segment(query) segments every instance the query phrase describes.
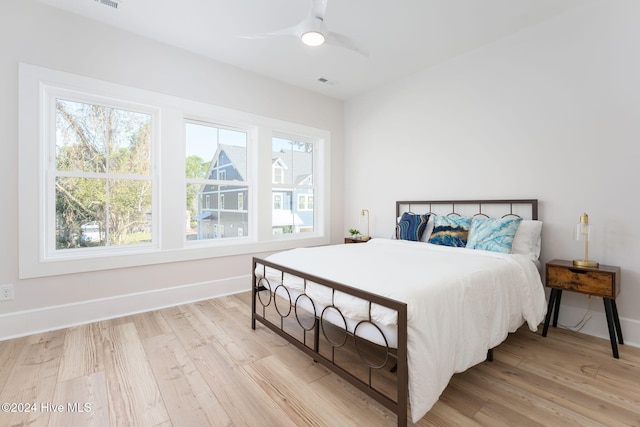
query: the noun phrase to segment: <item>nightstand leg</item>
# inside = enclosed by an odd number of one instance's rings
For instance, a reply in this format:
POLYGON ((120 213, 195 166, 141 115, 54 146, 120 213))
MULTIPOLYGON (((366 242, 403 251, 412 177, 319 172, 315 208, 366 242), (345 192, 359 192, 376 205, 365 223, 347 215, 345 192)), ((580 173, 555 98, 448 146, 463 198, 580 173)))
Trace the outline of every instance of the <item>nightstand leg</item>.
POLYGON ((556 295, 553 323, 553 327, 557 327, 558 317, 560 305, 562 294, 562 290, 560 289, 556 289, 557 297, 556 295))
POLYGON ((616 340, 616 332, 614 329, 614 324, 615 322, 613 312, 612 303, 611 305, 612 300, 608 298, 603 298, 607 320, 610 338, 613 355, 614 358, 619 358, 618 350, 616 340))
POLYGON ((618 314, 617 307, 615 299, 612 299, 611 302, 613 313, 614 320, 617 334, 618 341, 622 346, 624 343, 621 328, 618 314))
MULTIPOLYGON (((552 311, 554 311, 554 307, 559 307, 559 302, 558 293, 560 292, 558 289, 552 288, 550 294, 547 312, 545 319, 542 335, 544 337, 546 337, 548 330, 550 319, 551 319, 552 311), (557 304, 556 302, 557 299, 557 304)), ((556 317, 554 323, 557 321, 557 309, 556 312, 556 317)), ((556 326, 556 324, 553 325, 556 326)))

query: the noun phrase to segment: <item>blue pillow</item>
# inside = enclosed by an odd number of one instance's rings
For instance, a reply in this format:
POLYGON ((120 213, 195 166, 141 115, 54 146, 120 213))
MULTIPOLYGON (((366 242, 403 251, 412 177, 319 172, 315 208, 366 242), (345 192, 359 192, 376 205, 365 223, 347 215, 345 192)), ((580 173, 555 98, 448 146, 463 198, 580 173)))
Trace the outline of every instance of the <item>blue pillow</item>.
POLYGON ((396 237, 397 239, 413 241, 420 241, 421 238, 426 228, 429 218, 429 214, 420 214, 404 213, 398 223, 396 229, 396 237))
POLYGON ((511 253, 514 237, 523 218, 496 218, 474 217, 472 221, 471 228, 467 244, 467 248, 478 249, 503 253, 511 253))
POLYGON ((466 247, 468 235, 471 223, 471 217, 457 216, 436 216, 434 220, 434 228, 428 242, 434 244, 457 247, 466 247))

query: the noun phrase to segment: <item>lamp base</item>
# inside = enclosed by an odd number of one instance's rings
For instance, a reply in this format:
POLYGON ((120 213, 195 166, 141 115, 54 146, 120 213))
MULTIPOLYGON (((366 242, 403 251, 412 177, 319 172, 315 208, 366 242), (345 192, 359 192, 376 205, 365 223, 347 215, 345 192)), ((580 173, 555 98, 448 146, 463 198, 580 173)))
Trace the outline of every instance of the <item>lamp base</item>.
POLYGON ((573 260, 573 265, 581 267, 596 268, 598 268, 599 264, 599 263, 594 261, 588 260, 573 260))

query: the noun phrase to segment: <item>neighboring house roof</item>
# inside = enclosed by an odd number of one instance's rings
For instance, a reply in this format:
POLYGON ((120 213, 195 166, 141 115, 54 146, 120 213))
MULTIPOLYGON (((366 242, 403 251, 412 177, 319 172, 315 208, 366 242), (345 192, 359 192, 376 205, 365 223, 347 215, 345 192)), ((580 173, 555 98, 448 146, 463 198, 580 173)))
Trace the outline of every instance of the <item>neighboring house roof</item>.
POLYGON ((233 145, 220 144, 209 167, 209 169, 206 176, 210 179, 217 179, 217 177, 211 178, 211 176, 213 169, 218 167, 219 160, 222 153, 223 153, 227 156, 239 175, 239 180, 246 180, 245 174, 246 176, 247 166, 246 162, 247 152, 246 147, 235 146, 233 145))
POLYGON ((313 156, 306 152, 300 151, 292 151, 291 150, 284 152, 273 152, 272 165, 279 161, 286 166, 283 168, 284 178, 284 183, 298 185, 313 175, 313 167, 312 160, 313 156))
MULTIPOLYGON (((284 179, 284 183, 298 185, 303 184, 305 180, 311 180, 313 173, 313 166, 312 162, 313 156, 306 152, 289 150, 285 152, 273 152, 272 161, 272 165, 277 164, 283 168, 284 179)), ((220 156, 224 153, 236 170, 241 180, 246 180, 247 163, 246 159, 247 155, 246 148, 232 145, 220 144, 209 167, 206 176, 211 179, 217 179, 217 177, 211 177, 214 169, 218 168, 220 156)))

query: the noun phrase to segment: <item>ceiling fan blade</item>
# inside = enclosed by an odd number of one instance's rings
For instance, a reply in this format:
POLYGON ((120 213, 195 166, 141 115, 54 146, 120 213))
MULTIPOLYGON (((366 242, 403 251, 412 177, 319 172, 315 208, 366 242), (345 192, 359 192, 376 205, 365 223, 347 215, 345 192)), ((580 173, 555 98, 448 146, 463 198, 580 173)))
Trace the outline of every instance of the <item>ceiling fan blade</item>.
POLYGON ((327 4, 327 0, 312 0, 312 4, 310 14, 310 16, 324 20, 327 4))
POLYGON ((240 38, 249 39, 261 39, 278 37, 285 36, 292 36, 300 38, 303 33, 313 26, 313 21, 317 19, 310 14, 304 19, 298 23, 293 26, 277 30, 252 35, 240 36, 240 38))
POLYGON ((294 26, 285 28, 278 30, 271 31, 264 33, 252 34, 248 35, 240 36, 240 38, 247 39, 262 39, 279 37, 288 36, 298 37, 299 38, 302 33, 301 26, 302 22, 294 26))
POLYGON ((368 58, 369 56, 369 50, 365 47, 359 44, 349 37, 338 33, 329 32, 326 37, 326 43, 348 49, 358 53, 368 58))

